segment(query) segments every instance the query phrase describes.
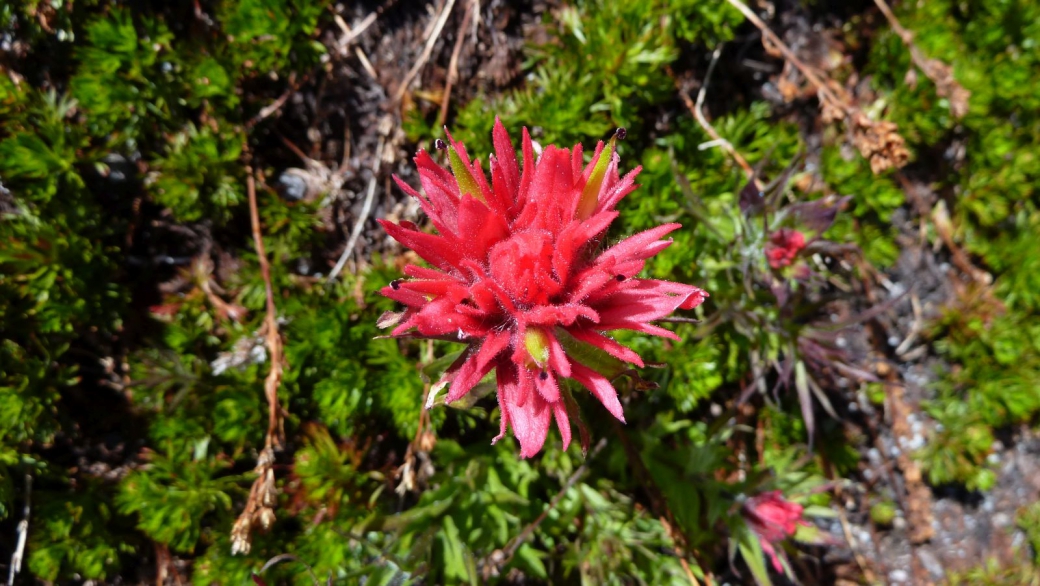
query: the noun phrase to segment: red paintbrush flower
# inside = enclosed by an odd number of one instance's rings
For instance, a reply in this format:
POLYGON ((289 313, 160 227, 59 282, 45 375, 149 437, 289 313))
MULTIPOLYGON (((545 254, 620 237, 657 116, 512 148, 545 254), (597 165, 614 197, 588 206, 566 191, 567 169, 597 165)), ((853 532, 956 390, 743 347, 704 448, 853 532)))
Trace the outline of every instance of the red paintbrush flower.
POLYGON ((774 545, 794 535, 799 525, 810 526, 803 518, 803 507, 784 498, 780 490, 760 494, 747 499, 743 506, 742 513, 748 525, 758 537, 763 550, 770 558, 775 569, 779 572, 784 572, 774 545))
POLYGON ((438 233, 424 233, 414 223, 379 221, 391 236, 429 262, 431 269, 410 265, 404 269, 409 280, 395 281, 381 293, 404 304, 407 310, 382 324, 397 324, 391 334, 398 337, 414 329, 423 337, 458 340, 469 345, 441 380, 451 383, 446 402, 461 399, 494 368, 501 412, 501 440, 509 426, 521 445, 520 457, 534 456, 542 447, 554 416, 566 447, 572 435, 560 379, 571 378, 583 385, 619 420, 624 421, 621 404, 611 380, 566 352, 563 345, 589 344, 620 360, 643 366, 638 354, 604 334, 612 330, 627 329, 678 340, 674 333, 651 323, 680 308, 693 309, 708 295, 697 287, 666 281, 635 278, 648 259, 671 244, 664 236, 681 226, 673 223, 645 231, 602 250, 604 232, 618 215, 616 204, 636 187, 634 180, 639 168, 620 178, 614 140, 598 145, 590 164, 584 167, 581 145, 571 151, 549 145, 536 160, 527 130, 523 129, 521 169, 509 136, 498 119, 492 135, 496 154, 490 158, 491 183, 476 161, 471 162, 463 145, 449 138, 450 146, 438 140, 438 148, 447 148, 450 173, 421 149, 415 158, 425 196, 398 179, 398 186, 417 199, 438 233))

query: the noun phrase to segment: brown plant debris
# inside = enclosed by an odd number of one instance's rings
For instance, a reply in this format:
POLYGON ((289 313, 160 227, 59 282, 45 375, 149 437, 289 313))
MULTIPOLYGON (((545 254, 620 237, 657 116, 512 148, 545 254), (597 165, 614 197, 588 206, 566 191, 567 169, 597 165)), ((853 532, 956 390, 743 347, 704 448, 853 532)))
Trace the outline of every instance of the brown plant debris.
POLYGON ((275 520, 274 508, 277 503, 277 492, 273 467, 274 461, 274 450, 270 447, 265 447, 260 454, 254 471, 258 476, 252 487, 245 508, 236 521, 231 531, 232 555, 240 553, 248 554, 251 548, 252 529, 259 527, 264 530, 269 530, 275 520))
MULTIPOLYGON (((872 171, 877 175, 891 168, 899 169, 908 162, 909 156, 903 137, 898 133, 897 125, 891 122, 873 120, 856 105, 850 95, 835 81, 819 70, 806 64, 741 0, 727 0, 761 31, 763 36, 762 43, 767 53, 780 56, 796 68, 814 89, 819 99, 823 123, 831 123, 844 120, 850 141, 870 163, 872 171)), ((781 92, 785 99, 793 99, 803 94, 792 87, 787 75, 782 77, 787 85, 780 84, 781 92)))
POLYGON ((906 148, 904 140, 898 133, 897 124, 887 121, 874 121, 861 111, 857 109, 849 111, 846 121, 847 129, 850 135, 850 141, 869 162, 873 173, 879 174, 889 169, 898 169, 904 166, 909 160, 909 153, 906 148))
POLYGON ((874 0, 894 30, 910 51, 913 63, 936 85, 936 94, 948 100, 951 113, 955 118, 961 118, 967 114, 971 92, 967 90, 957 82, 953 75, 952 67, 939 60, 928 58, 916 45, 913 41, 913 34, 902 26, 885 0, 874 0))

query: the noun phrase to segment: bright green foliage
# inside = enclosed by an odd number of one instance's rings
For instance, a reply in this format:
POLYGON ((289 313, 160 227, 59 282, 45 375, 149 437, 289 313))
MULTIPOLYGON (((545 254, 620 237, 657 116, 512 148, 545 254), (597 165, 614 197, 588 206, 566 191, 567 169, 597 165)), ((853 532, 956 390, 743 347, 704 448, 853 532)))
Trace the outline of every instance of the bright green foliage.
POLYGON ((985 466, 986 456, 991 453, 994 438, 990 429, 979 418, 968 413, 969 406, 962 402, 949 401, 942 404, 944 410, 933 409, 931 413, 942 427, 923 450, 920 456, 925 464, 930 482, 934 485, 963 482, 969 490, 988 490, 992 487, 996 479, 994 471, 985 466))
POLYGON ((262 74, 272 70, 277 72, 291 66, 297 70, 305 70, 316 63, 318 58, 324 51, 324 46, 312 39, 320 18, 326 11, 327 1, 289 0, 243 0, 223 4, 220 18, 224 31, 228 36, 228 45, 226 55, 229 60, 228 67, 233 71, 243 71, 249 74, 262 74))
POLYGON ((204 218, 219 220, 225 219, 243 199, 238 161, 241 153, 241 138, 232 134, 228 136, 215 135, 209 128, 197 129, 190 124, 186 130, 176 133, 169 141, 166 154, 151 165, 155 171, 150 186, 156 202, 170 209, 178 220, 189 222, 198 221, 204 218))
POLYGON ((166 122, 180 112, 182 91, 175 64, 164 57, 170 52, 173 35, 162 21, 149 17, 140 18, 138 23, 127 10, 117 9, 105 17, 93 20, 86 28, 87 43, 77 55, 77 61, 82 64, 71 81, 71 92, 87 113, 92 135, 104 137, 115 133, 131 147, 139 133, 159 130, 148 126, 156 121, 166 122))
POLYGON ((1033 550, 1034 558, 1038 555, 1040 543, 1040 504, 1034 503, 1019 510, 1017 518, 1017 525, 1024 530, 1033 550))
POLYGON ((114 511, 108 501, 111 497, 101 483, 91 482, 85 491, 71 496, 62 493, 38 492, 33 496, 39 503, 33 512, 33 522, 44 524, 32 536, 27 547, 29 570, 43 580, 55 580, 61 576, 78 575, 101 579, 115 574, 121 567, 121 555, 132 554, 135 549, 126 542, 126 533, 115 525, 114 511))
POLYGON ((189 553, 193 551, 202 531, 202 524, 207 514, 213 511, 227 513, 231 506, 231 496, 225 491, 237 484, 238 479, 232 476, 216 476, 230 463, 216 458, 207 458, 209 439, 204 437, 193 445, 168 446, 170 453, 163 455, 152 453, 147 459, 148 464, 124 478, 116 503, 121 513, 138 515, 138 528, 157 542, 166 545, 176 551, 189 553))
MULTIPOLYGON (((626 127, 630 132, 643 133, 640 113, 653 104, 672 99, 675 81, 666 73, 666 68, 677 59, 681 42, 716 42, 729 39, 733 25, 740 22, 738 13, 723 2, 708 2, 657 0, 646 2, 611 2, 607 0, 587 0, 563 8, 557 18, 545 22, 555 36, 550 44, 531 48, 529 55, 533 78, 520 90, 501 96, 473 100, 460 110, 456 124, 458 138, 465 141, 472 152, 490 152, 490 122, 497 114, 508 129, 531 125, 534 138, 544 144, 570 145, 607 134, 617 127, 626 127), (536 124, 531 117, 531 112, 540 112, 536 124)), ((431 129, 420 124, 415 130, 429 137, 431 129)))

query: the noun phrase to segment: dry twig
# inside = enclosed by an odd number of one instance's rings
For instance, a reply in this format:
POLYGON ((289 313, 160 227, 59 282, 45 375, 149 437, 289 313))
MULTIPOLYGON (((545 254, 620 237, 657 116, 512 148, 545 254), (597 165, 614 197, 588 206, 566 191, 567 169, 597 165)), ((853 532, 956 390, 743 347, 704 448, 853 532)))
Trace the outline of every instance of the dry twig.
MULTIPOLYGON (((845 510, 840 501, 836 509, 844 537, 863 576, 864 580, 868 583, 873 583, 875 578, 874 574, 869 565, 865 557, 859 550, 859 546, 857 541, 853 535, 851 529, 845 510)), ((826 468, 828 477, 832 479, 835 496, 840 500, 843 496, 843 490, 840 482, 834 482, 834 472, 832 467, 828 464, 826 468)))
POLYGON ((338 47, 341 51, 345 49, 352 42, 362 34, 369 26, 375 22, 379 12, 377 11, 371 13, 367 16, 352 31, 337 13, 335 16, 337 23, 340 27, 345 29, 346 35, 337 41, 338 47))
POLYGON ((246 122, 247 129, 257 124, 280 110, 291 95, 298 90, 301 85, 307 81, 309 74, 303 76, 298 80, 295 79, 295 73, 292 73, 289 81, 290 87, 284 91, 282 95, 267 106, 261 109, 259 113, 254 117, 246 122))
POLYGON ((884 15, 892 28, 902 40, 910 51, 913 63, 935 84, 937 94, 948 100, 951 113, 955 118, 961 118, 967 114, 971 92, 967 90, 957 82, 953 75, 952 67, 936 59, 929 59, 916 45, 913 41, 913 33, 903 27, 885 0, 875 0, 875 3, 884 15))
MULTIPOLYGON (((338 14, 334 13, 333 17, 335 22, 345 34, 344 38, 338 41, 338 47, 342 55, 351 41, 357 38, 375 19, 377 13, 372 13, 359 25, 358 29, 351 29, 342 17, 338 14)), ((378 81, 375 70, 365 52, 357 45, 355 52, 363 68, 372 79, 378 81)))
POLYGON ((255 248, 258 258, 265 287, 266 304, 265 309, 265 341, 271 361, 270 369, 265 381, 265 394, 269 407, 269 420, 265 443, 265 448, 281 449, 284 441, 284 433, 277 393, 283 371, 283 348, 277 321, 277 310, 275 304, 269 264, 266 255, 260 229, 260 223, 256 198, 255 179, 252 173, 252 168, 247 168, 247 189, 250 207, 251 225, 255 248))
POLYGON ((370 214, 380 169, 385 153, 387 136, 392 132, 392 121, 389 117, 385 117, 380 121, 379 138, 376 150, 376 154, 372 169, 372 174, 368 184, 366 196, 361 211, 356 220, 346 246, 327 278, 326 285, 331 285, 343 268, 353 252, 363 229, 365 222, 370 214))
POLYGON ((443 125, 447 119, 452 89, 458 77, 458 62, 465 37, 465 31, 470 21, 479 8, 479 0, 469 0, 465 14, 457 32, 455 44, 449 63, 447 78, 443 95, 437 126, 443 125))
MULTIPOLYGON (((262 239, 256 193, 255 177, 251 165, 246 165, 247 194, 249 202, 252 234, 265 287, 266 305, 265 323, 263 329, 270 362, 270 369, 264 383, 265 395, 268 403, 269 419, 264 448, 259 455, 255 471, 258 476, 252 487, 245 508, 232 528, 232 554, 249 552, 251 545, 251 531, 256 525, 268 530, 275 520, 274 507, 277 502, 277 490, 273 471, 274 451, 284 446, 284 428, 277 393, 282 376, 284 359, 282 342, 278 328, 277 315, 269 266, 262 239)), ((249 156, 248 145, 244 151, 249 156)))
POLYGON ((713 140, 700 146, 704 148, 717 145, 723 148, 743 170, 749 181, 753 181, 761 188, 758 181, 755 177, 755 171, 744 158, 732 145, 729 141, 721 137, 703 114, 703 105, 712 74, 722 51, 723 45, 719 44, 712 54, 712 58, 697 96, 695 104, 676 77, 675 82, 684 103, 700 126, 713 140))
POLYGON ((433 26, 423 50, 419 58, 403 79, 393 96, 392 104, 399 105, 408 87, 428 60, 443 28, 454 4, 456 0, 446 0, 444 5, 433 26))
MULTIPOLYGON (((681 549, 677 546, 673 546, 674 553, 678 559, 691 586, 701 586, 693 573, 681 549)), ((662 516, 658 519, 664 528, 666 534, 674 543, 678 543, 673 529, 671 525, 665 517, 662 516)), ((704 575, 706 586, 714 586, 710 573, 704 575)))

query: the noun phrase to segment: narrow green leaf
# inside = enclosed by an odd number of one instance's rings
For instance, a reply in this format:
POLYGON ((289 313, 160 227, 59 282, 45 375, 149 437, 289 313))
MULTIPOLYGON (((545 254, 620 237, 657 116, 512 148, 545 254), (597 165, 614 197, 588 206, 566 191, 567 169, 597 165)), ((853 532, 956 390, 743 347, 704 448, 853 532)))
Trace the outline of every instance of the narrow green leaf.
POLYGON ((485 202, 483 195, 476 180, 469 169, 462 160, 453 146, 449 146, 448 150, 450 166, 458 184, 461 194, 468 194, 481 202, 485 202))
POLYGON ((615 151, 617 135, 615 134, 601 152, 596 164, 582 192, 577 209, 576 215, 579 220, 584 220, 592 215, 598 203, 598 196, 609 164, 615 151))
POLYGON ((739 550, 755 581, 758 586, 773 586, 768 571, 765 564, 765 555, 758 540, 751 531, 744 531, 741 536, 738 546, 739 550))
POLYGON ((807 380, 808 378, 804 362, 799 359, 795 365, 795 384, 800 405, 809 441, 811 447, 815 429, 815 425, 811 393, 807 380))
POLYGON ((527 544, 523 544, 517 551, 516 557, 518 565, 522 566, 527 574, 540 579, 548 579, 547 569, 539 556, 539 552, 527 544))
POLYGON ((582 364, 600 373, 609 379, 613 379, 631 369, 626 363, 610 355, 601 349, 578 340, 561 328, 556 328, 555 335, 568 355, 582 364))

